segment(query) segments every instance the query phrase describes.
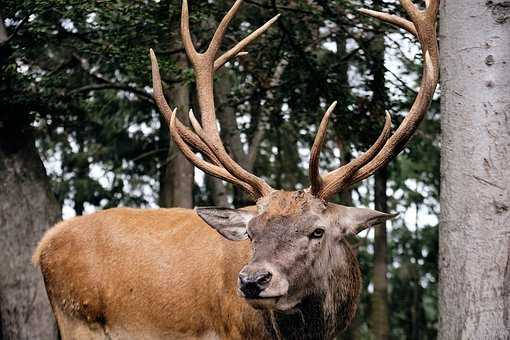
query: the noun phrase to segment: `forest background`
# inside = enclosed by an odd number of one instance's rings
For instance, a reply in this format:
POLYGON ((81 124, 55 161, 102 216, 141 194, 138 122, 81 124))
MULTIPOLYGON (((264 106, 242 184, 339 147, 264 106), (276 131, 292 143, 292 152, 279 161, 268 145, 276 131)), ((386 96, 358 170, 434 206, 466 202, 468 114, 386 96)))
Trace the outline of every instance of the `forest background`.
MULTIPOLYGON (((187 110, 196 106, 194 79, 178 35, 180 4, 177 0, 93 1, 57 0, 46 1, 4 0, 0 6, 0 168, 5 199, 0 203, 1 217, 11 223, 5 234, 10 243, 1 247, 8 264, 1 268, 15 273, 3 282, 0 303, 1 332, 6 335, 20 317, 1 315, 22 300, 39 301, 40 278, 29 263, 30 253, 44 230, 60 219, 117 206, 144 207, 243 206, 251 203, 240 191, 193 168, 170 142, 168 129, 153 103, 148 52, 152 47, 158 56, 169 104, 179 107, 180 120, 186 121, 187 110)), ((378 136, 387 110, 397 126, 416 94, 422 58, 416 41, 409 35, 361 15, 356 9, 364 7, 405 15, 396 1, 364 0, 307 1, 297 0, 247 0, 227 32, 225 42, 232 44, 276 14, 283 14, 275 25, 247 50, 248 54, 230 62, 216 77, 215 86, 222 139, 232 157, 246 169, 264 177, 273 187, 290 189, 308 186, 307 167, 310 147, 325 106, 338 99, 321 162, 322 171, 333 169, 367 149, 378 136)), ((413 139, 399 157, 377 175, 335 198, 334 202, 402 213, 399 218, 352 241, 364 272, 364 290, 357 318, 343 339, 435 339, 438 325, 438 290, 439 150, 440 119, 437 97, 413 139)), ((203 46, 232 1, 191 1, 191 25, 197 46, 203 46)), ((32 307, 20 304, 15 313, 32 319, 32 307)))

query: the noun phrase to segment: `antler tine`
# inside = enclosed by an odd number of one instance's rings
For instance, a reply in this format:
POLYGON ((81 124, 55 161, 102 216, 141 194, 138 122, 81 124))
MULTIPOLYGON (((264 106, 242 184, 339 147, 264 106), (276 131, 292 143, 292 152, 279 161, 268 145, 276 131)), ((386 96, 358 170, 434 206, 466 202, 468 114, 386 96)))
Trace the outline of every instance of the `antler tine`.
POLYGON ((363 8, 362 9, 358 9, 358 11, 364 14, 375 18, 379 20, 387 22, 395 26, 403 29, 407 31, 417 37, 417 32, 414 24, 410 21, 404 18, 394 15, 363 8))
POLYGON ((358 157, 347 164, 327 174, 322 180, 323 184, 318 193, 319 197, 326 199, 338 192, 340 192, 348 188, 351 184, 351 179, 356 173, 356 171, 373 159, 389 139, 391 134, 391 115, 387 112, 384 127, 375 143, 363 154, 358 157))
POLYGON ((163 92, 161 78, 159 70, 159 66, 157 58, 152 48, 149 51, 151 63, 151 67, 153 84, 153 97, 158 107, 163 115, 169 124, 172 115, 172 111, 165 98, 163 92))
POLYGON ((426 0, 426 5, 427 11, 430 16, 434 18, 436 17, 439 10, 439 0, 426 0))
MULTIPOLYGON (((411 108, 394 134, 390 138, 389 133, 390 122, 388 116, 383 132, 377 141, 364 155, 344 166, 328 174, 322 178, 317 196, 324 199, 331 197, 335 193, 341 191, 370 176, 380 168, 384 166, 402 150, 414 133, 423 119, 435 91, 439 77, 438 60, 438 50, 436 34, 436 18, 440 0, 427 0, 425 10, 421 10, 410 0, 399 0, 412 21, 389 14, 365 9, 360 10, 361 12, 404 29, 418 38, 424 55, 424 64, 420 89, 411 108)), ((317 188, 313 188, 313 192, 317 192, 317 188)))
MULTIPOLYGON (((151 64, 153 83, 154 99, 157 106, 163 115, 168 125, 170 125, 171 118, 173 113, 164 96, 159 68, 157 58, 153 50, 151 48, 150 53, 151 64)), ((212 151, 208 147, 200 138, 176 118, 176 123, 177 131, 188 144, 192 145, 215 164, 220 165, 219 161, 212 151)))
POLYGON ((194 115, 193 111, 194 110, 190 109, 188 114, 190 122, 193 128, 199 137, 200 136, 203 140, 204 136, 206 138, 204 133, 198 121, 194 115))
POLYGON ((189 26, 189 13, 188 4, 187 0, 183 0, 182 3, 181 13, 180 32, 184 47, 187 55, 194 66, 197 61, 198 54, 193 44, 193 43, 189 26))
MULTIPOLYGON (((221 145, 221 140, 217 130, 213 90, 213 73, 231 58, 238 54, 245 47, 268 29, 278 17, 277 16, 270 20, 264 25, 252 33, 221 56, 215 62, 214 60, 218 51, 227 28, 242 3, 242 0, 237 0, 221 21, 216 30, 206 52, 202 54, 196 54, 194 47, 191 53, 195 53, 194 58, 194 64, 196 73, 197 87, 197 96, 202 115, 202 126, 204 131, 211 136, 212 141, 216 144, 221 145)), ((192 47, 188 24, 187 5, 183 4, 183 14, 187 14, 182 20, 181 27, 185 27, 188 29, 182 33, 187 35, 182 38, 188 40, 192 47)))
MULTIPOLYGON (((378 155, 370 162, 358 170, 358 172, 351 178, 353 184, 369 177, 379 169, 384 166, 400 152, 405 146, 416 130, 419 124, 423 118, 436 87, 431 85, 438 80, 433 72, 424 72, 422 83, 424 83, 421 89, 425 92, 430 92, 426 94, 419 93, 415 100, 415 102, 408 114, 404 119, 399 127, 391 137, 378 155)), ((433 63, 429 53, 425 52, 425 63, 429 69, 433 69, 433 63)))
POLYGON ((324 143, 325 137, 327 133, 327 128, 330 116, 337 104, 336 100, 330 106, 325 113, 322 119, 320 124, 313 144, 311 149, 309 165, 309 177, 311 185, 311 194, 317 194, 320 190, 322 184, 322 180, 319 173, 319 159, 321 150, 324 143))
POLYGON ((412 1, 413 0, 400 0, 400 3, 410 17, 413 22, 416 22, 419 15, 420 15, 420 11, 412 1))
POLYGON ((214 164, 221 167, 221 163, 216 156, 204 142, 191 130, 187 127, 176 117, 176 123, 177 131, 182 138, 187 144, 192 146, 202 154, 205 158, 209 160, 214 164))
POLYGON ((236 56, 241 54, 243 49, 270 28, 273 23, 281 16, 278 14, 272 18, 263 25, 256 30, 251 33, 246 37, 239 42, 232 48, 219 57, 214 63, 214 70, 216 70, 223 66, 227 61, 236 56))
POLYGON ((256 199, 260 197, 259 193, 254 191, 252 187, 246 183, 233 176, 222 167, 209 163, 199 158, 188 146, 183 140, 178 132, 176 124, 176 110, 173 110, 170 122, 170 132, 174 141, 184 155, 192 164, 213 176, 229 182, 239 186, 249 194, 252 198, 256 199))
MULTIPOLYGON (((265 196, 273 190, 266 182, 245 170, 236 163, 227 153, 222 151, 219 146, 213 142, 203 129, 194 115, 192 109, 189 112, 189 119, 196 133, 208 147, 216 156, 219 160, 222 166, 233 175, 252 186, 261 196, 265 196)), ((222 144, 221 148, 223 148, 222 144)))
POLYGON ((350 178, 360 168, 373 158, 386 142, 390 136, 391 128, 391 117, 389 113, 386 114, 386 120, 382 132, 374 144, 362 155, 345 165, 329 173, 324 177, 319 176, 319 161, 320 151, 323 145, 330 115, 336 105, 335 101, 327 111, 322 120, 312 147, 309 166, 309 174, 311 185, 311 193, 320 197, 326 198, 343 189, 350 178))
POLYGON ((239 9, 241 5, 243 0, 237 0, 221 21, 216 30, 211 41, 207 50, 205 53, 209 55, 214 59, 220 47, 226 30, 231 21, 239 9))

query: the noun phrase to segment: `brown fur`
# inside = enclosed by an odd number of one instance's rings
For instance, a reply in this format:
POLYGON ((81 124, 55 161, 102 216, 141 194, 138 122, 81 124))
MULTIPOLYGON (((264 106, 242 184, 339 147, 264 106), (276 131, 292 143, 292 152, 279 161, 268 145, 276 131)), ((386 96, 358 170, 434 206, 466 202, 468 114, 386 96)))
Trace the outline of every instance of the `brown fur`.
POLYGON ((34 255, 34 262, 40 265, 48 294, 64 339, 281 339, 331 339, 350 323, 355 313, 361 282, 357 261, 343 238, 349 228, 355 231, 361 220, 388 215, 365 209, 349 208, 325 203, 304 192, 279 192, 258 201, 258 213, 251 209, 235 212, 256 215, 247 226, 257 242, 250 247, 250 241, 231 242, 223 238, 193 211, 179 208, 171 209, 141 210, 125 208, 112 209, 62 222, 47 232, 41 241, 34 255), (272 263, 279 272, 272 280, 277 281, 277 275, 290 281, 288 295, 276 301, 284 305, 295 300, 297 304, 286 312, 276 304, 268 309, 255 309, 237 294, 237 279, 240 271, 261 263, 272 263), (308 234, 316 223, 328 224, 328 238, 306 241, 308 234))
POLYGON ((274 191, 270 196, 261 198, 258 203, 262 210, 269 216, 298 216, 308 211, 315 210, 320 211, 326 209, 326 203, 323 201, 314 197, 308 193, 301 191, 274 191))
MULTIPOLYGON (((199 218, 192 210, 176 209, 141 210, 116 208, 62 222, 49 231, 41 241, 34 255, 34 261, 40 264, 45 280, 47 290, 53 307, 69 318, 74 318, 104 329, 111 333, 130 334, 135 338, 160 337, 164 334, 170 338, 198 338, 212 330, 222 338, 250 338, 250 334, 259 333, 263 320, 235 292, 237 274, 249 257, 249 242, 230 242, 222 238, 199 218)), ((57 314, 59 324, 63 318, 57 314)))

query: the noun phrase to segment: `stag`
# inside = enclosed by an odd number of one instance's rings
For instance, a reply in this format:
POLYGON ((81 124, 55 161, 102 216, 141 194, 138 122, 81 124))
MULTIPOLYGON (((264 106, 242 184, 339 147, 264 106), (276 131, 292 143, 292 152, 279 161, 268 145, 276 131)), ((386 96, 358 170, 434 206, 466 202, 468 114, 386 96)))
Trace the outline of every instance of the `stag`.
POLYGON ((328 121, 335 103, 324 114, 311 150, 309 168, 310 188, 298 191, 275 190, 260 178, 243 169, 227 153, 221 141, 216 122, 213 88, 213 73, 242 52, 246 46, 265 31, 277 20, 277 15, 218 58, 221 42, 228 25, 241 5, 241 0, 237 0, 220 23, 206 51, 200 54, 194 48, 189 27, 188 3, 183 0, 180 32, 186 53, 195 71, 198 102, 201 113, 201 123, 190 110, 191 129, 180 122, 164 97, 156 55, 150 50, 155 102, 167 121, 173 140, 190 162, 207 173, 240 187, 252 197, 257 206, 241 209, 213 208, 144 210, 116 208, 62 222, 49 230, 40 243, 34 255, 34 261, 40 265, 49 298, 63 339, 332 339, 349 325, 355 314, 361 285, 361 270, 345 238, 396 216, 368 209, 342 206, 327 201, 335 194, 370 176, 378 169, 384 166, 402 150, 422 121, 434 93, 438 79, 438 51, 436 35, 436 20, 439 0, 428 0, 424 9, 420 9, 409 0, 399 0, 411 20, 366 9, 361 12, 401 28, 418 38, 425 59, 420 89, 412 106, 396 131, 391 135, 391 120, 388 114, 380 136, 366 152, 349 163, 322 176, 319 172, 319 154, 325 139, 328 121))

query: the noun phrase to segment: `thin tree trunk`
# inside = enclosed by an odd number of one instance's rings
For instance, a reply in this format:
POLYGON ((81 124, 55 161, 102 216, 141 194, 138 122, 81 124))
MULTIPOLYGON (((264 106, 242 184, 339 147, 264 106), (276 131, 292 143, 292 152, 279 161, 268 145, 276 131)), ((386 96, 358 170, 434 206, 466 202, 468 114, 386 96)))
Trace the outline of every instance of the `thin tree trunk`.
MULTIPOLYGON (((89 167, 90 169, 89 161, 87 157, 81 157, 76 161, 73 182, 77 184, 81 181, 86 180, 89 176, 89 167)), ((77 216, 83 215, 85 208, 85 203, 87 199, 86 195, 80 194, 78 189, 73 198, 74 204, 73 208, 77 216)), ((85 143, 84 137, 82 132, 78 130, 76 133, 76 142, 78 149, 78 153, 82 153, 84 148, 85 143)))
MULTIPOLYGON (((410 284, 412 285, 411 330, 409 340, 418 340, 422 339, 425 332, 423 325, 425 321, 424 319, 423 296, 423 289, 420 282, 421 278, 418 263, 413 263, 414 268, 410 284)), ((415 214, 416 218, 414 232, 414 239, 418 240, 420 239, 419 234, 418 215, 420 210, 420 203, 415 203, 415 214)), ((419 253, 421 249, 416 247, 416 241, 413 244, 413 253, 419 253)))
POLYGON ((441 209, 441 222, 439 234, 440 268, 439 301, 440 318, 439 325, 439 339, 510 339, 510 133, 510 45, 510 8, 507 1, 451 0, 442 2, 440 27, 442 76, 441 209))
MULTIPOLYGON (((251 123, 255 125, 253 134, 247 143, 242 143, 240 130, 238 126, 235 108, 230 104, 228 100, 232 90, 232 80, 230 75, 227 70, 223 70, 220 74, 219 78, 215 84, 215 93, 216 99, 219 104, 217 112, 217 117, 221 127, 221 136, 224 144, 228 152, 239 165, 249 172, 253 172, 254 165, 256 160, 259 145, 264 134, 264 131, 260 121, 260 117, 254 117, 253 115, 260 115, 260 106, 255 102, 256 107, 252 107, 252 118, 251 123), (247 150, 243 149, 246 144, 247 150)), ((234 207, 241 207, 253 204, 253 200, 242 190, 234 185, 233 202, 234 207)))
MULTIPOLYGON (((338 99, 340 103, 347 102, 350 95, 351 96, 349 84, 348 69, 348 62, 346 61, 339 65, 338 72, 338 83, 343 85, 341 92, 338 95, 338 99)), ((363 306, 360 304, 354 319, 349 327, 341 337, 341 339, 348 340, 352 339, 355 340, 361 338, 362 315, 364 315, 363 306)), ((336 143, 340 151, 341 159, 341 165, 348 164, 352 158, 352 151, 350 146, 345 137, 339 131, 335 131, 336 137, 336 143)), ((336 34, 337 54, 339 59, 343 58, 347 53, 347 41, 346 34, 341 30, 336 34)), ((338 203, 348 206, 353 206, 352 189, 341 192, 338 196, 338 203)), ((338 110, 337 117, 343 117, 348 109, 346 105, 341 105, 336 109, 338 110)), ((336 6, 335 9, 339 18, 343 18, 345 14, 345 8, 342 6, 336 6)), ((358 247, 353 248, 357 257, 358 247)), ((340 26, 344 24, 340 21, 336 24, 340 26)))
MULTIPOLYGON (((160 206, 165 207, 172 207, 193 208, 193 202, 194 167, 176 147, 174 143, 170 141, 169 151, 165 160, 166 164, 160 183, 160 206)), ((188 85, 181 83, 173 86, 168 96, 178 109, 178 118, 185 124, 189 123, 187 113, 189 110, 189 90, 188 85)), ((163 122, 162 127, 162 133, 168 134, 168 128, 163 122)))
MULTIPOLYGON (((387 255, 388 251, 386 222, 382 225, 374 228, 374 268, 372 280, 374 287, 374 291, 371 297, 371 310, 370 321, 372 333, 376 339, 381 340, 389 339, 390 335, 389 318, 388 293, 388 281, 387 274, 388 262, 387 255)), ((370 86, 373 94, 371 106, 375 109, 372 113, 380 117, 384 117, 385 108, 387 99, 387 93, 385 85, 385 70, 384 66, 385 48, 384 35, 379 33, 374 38, 370 47, 371 52, 370 63, 370 68, 373 75, 373 79, 370 86)), ((387 186, 388 172, 387 168, 383 168, 375 174, 375 209, 384 212, 388 211, 386 190, 387 186)), ((380 10, 382 6, 382 0, 374 0, 374 10, 380 10)))
MULTIPOLYGON (((337 94, 339 103, 347 103, 352 94, 350 90, 349 83, 348 69, 349 65, 348 61, 343 61, 338 65, 337 76, 337 82, 341 85, 339 93, 337 94)), ((352 151, 347 138, 343 134, 338 128, 335 130, 336 140, 336 144, 340 151, 340 161, 341 165, 348 164, 352 159, 352 151)), ((347 55, 347 34, 340 29, 336 35, 335 33, 338 59, 341 60, 347 55)), ((343 191, 337 195, 338 199, 338 203, 348 206, 353 206, 352 189, 348 189, 343 191)), ((348 106, 345 104, 341 104, 336 110, 335 117, 342 117, 350 115, 348 106)), ((345 16, 345 7, 337 5, 335 9, 337 17, 342 18, 345 16)), ((344 25, 341 21, 336 24, 340 26, 344 25)), ((342 124, 336 124, 339 128, 342 124)))
MULTIPOLYGON (((342 166, 348 164, 352 159, 351 148, 341 137, 337 137, 337 145, 340 150, 341 157, 340 162, 342 166)), ((349 206, 353 206, 352 189, 347 189, 338 194, 338 203, 344 205, 349 206)))
POLYGON ((205 179, 206 183, 206 187, 210 196, 210 200, 214 206, 221 207, 229 207, 230 205, 228 199, 227 185, 221 180, 211 176, 206 175, 205 179))
MULTIPOLYGON (((251 173, 251 169, 249 167, 247 155, 243 149, 240 132, 237 123, 235 108, 229 103, 229 98, 232 88, 232 80, 228 71, 224 69, 220 72, 220 76, 215 85, 215 94, 218 104, 217 117, 220 124, 222 140, 228 152, 239 165, 251 173)), ((236 207, 245 206, 253 203, 247 194, 242 190, 234 186, 234 206, 236 207)))
MULTIPOLYGON (((385 223, 374 228, 375 233, 374 240, 374 267, 372 281, 374 286, 374 290, 371 299, 371 313, 370 320, 372 333, 376 339, 389 339, 390 332, 389 327, 388 289, 387 269, 388 265, 387 255, 388 251, 387 242, 387 231, 385 223)), ((385 168, 378 171, 375 175, 375 209, 384 212, 388 211, 386 190, 387 186, 387 169, 385 168)))
MULTIPOLYGON (((160 195, 159 204, 163 207, 174 207, 193 208, 193 200, 194 167, 176 147, 171 140, 168 155, 164 161, 166 165, 160 177, 160 195)), ((190 90, 189 86, 185 81, 171 85, 165 92, 170 101, 170 105, 177 108, 177 116, 184 124, 189 125, 188 112, 190 108, 190 90)), ((176 54, 174 62, 179 70, 184 70, 189 67, 186 55, 183 53, 176 54)), ((169 134, 167 125, 162 123, 161 130, 161 134, 169 134)), ((178 26, 174 24, 176 31, 178 26)), ((179 21, 171 21, 176 23, 179 21)))

